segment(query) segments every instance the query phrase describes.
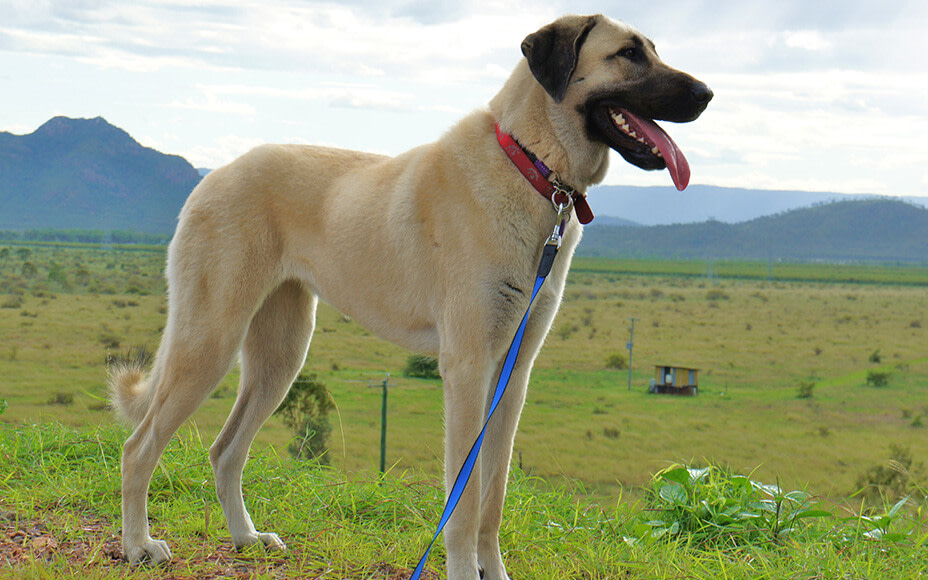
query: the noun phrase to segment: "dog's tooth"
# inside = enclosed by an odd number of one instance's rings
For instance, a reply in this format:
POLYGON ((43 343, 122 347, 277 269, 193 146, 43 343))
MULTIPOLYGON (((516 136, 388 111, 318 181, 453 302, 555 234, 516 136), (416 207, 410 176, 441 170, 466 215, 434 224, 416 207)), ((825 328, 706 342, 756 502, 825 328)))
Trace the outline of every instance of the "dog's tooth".
POLYGON ((638 137, 635 131, 629 131, 628 134, 633 138, 638 139, 638 137))
POLYGON ((659 157, 662 157, 662 155, 658 147, 654 146, 656 147, 652 147, 651 152, 655 155, 659 157))

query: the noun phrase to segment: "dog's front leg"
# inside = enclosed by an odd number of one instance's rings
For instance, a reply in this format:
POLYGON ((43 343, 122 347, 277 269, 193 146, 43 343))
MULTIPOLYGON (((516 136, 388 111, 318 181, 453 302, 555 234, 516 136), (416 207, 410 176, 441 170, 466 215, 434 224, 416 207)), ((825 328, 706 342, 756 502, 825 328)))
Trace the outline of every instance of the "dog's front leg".
POLYGON ((488 425, 480 457, 481 475, 481 516, 478 534, 478 563, 483 572, 483 580, 507 580, 508 576, 501 555, 499 540, 499 535, 513 445, 522 408, 525 400, 531 363, 524 362, 524 356, 519 359, 511 378, 506 392, 488 425))
MULTIPOLYGON (((445 413, 445 462, 446 494, 451 489, 468 454, 484 423, 486 398, 495 365, 489 356, 474 356, 473 351, 466 356, 449 355, 443 352, 441 358, 441 369, 444 385, 445 413)), ((476 580, 480 577, 477 554, 477 540, 481 516, 481 484, 480 465, 478 461, 454 513, 445 527, 444 538, 447 554, 448 580, 476 580)))

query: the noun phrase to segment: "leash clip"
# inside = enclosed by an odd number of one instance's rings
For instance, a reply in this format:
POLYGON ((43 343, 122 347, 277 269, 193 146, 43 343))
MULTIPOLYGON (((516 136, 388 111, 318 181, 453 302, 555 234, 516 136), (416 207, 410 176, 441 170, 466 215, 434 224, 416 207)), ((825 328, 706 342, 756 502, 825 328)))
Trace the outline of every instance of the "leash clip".
POLYGON ((551 199, 557 214, 556 220, 553 232, 546 242, 546 246, 553 246, 559 248, 574 205, 572 196, 570 191, 563 188, 555 180, 555 192, 552 194, 551 199), (559 194, 563 194, 564 202, 558 202, 557 198, 559 194))

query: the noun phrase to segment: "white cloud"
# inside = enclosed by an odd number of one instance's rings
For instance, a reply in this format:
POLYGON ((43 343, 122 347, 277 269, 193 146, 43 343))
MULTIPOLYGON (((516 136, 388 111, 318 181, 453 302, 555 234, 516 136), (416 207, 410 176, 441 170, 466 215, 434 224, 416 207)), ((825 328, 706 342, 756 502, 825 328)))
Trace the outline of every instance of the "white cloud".
MULTIPOLYGON (((217 166, 261 141, 305 141, 396 153, 437 136, 463 114, 485 104, 499 88, 521 55, 518 45, 524 36, 564 12, 603 12, 624 19, 655 40, 666 61, 707 81, 717 94, 707 113, 694 124, 667 127, 692 161, 694 183, 766 186, 787 183, 803 189, 834 188, 885 190, 928 195, 924 165, 928 152, 920 136, 928 133, 928 104, 923 95, 928 82, 928 42, 922 32, 928 25, 928 3, 881 4, 867 0, 720 2, 661 0, 616 7, 603 1, 527 0, 478 0, 469 3, 419 0, 348 0, 324 2, 297 0, 0 0, 0 78, 5 90, 0 129, 21 128, 57 113, 79 116, 102 115, 135 133, 154 136, 163 151, 184 154, 198 165, 217 166), (344 131, 345 126, 365 127, 363 131, 344 131), (885 45, 891 29, 894 49, 885 45)), ((666 173, 643 173, 616 157, 608 180, 613 183, 668 183, 666 173)))
POLYGON ((819 31, 813 30, 802 30, 798 31, 787 31, 782 34, 782 41, 788 47, 793 48, 797 48, 809 51, 822 51, 832 47, 832 43, 825 39, 819 31))

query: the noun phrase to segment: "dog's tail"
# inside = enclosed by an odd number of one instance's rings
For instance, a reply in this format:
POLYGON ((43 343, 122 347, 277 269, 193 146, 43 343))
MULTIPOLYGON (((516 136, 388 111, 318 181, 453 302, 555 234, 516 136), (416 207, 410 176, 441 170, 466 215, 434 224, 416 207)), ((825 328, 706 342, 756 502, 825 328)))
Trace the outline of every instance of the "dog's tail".
POLYGON ((145 368, 152 357, 144 347, 138 347, 133 354, 132 350, 124 357, 117 355, 109 359, 107 383, 111 405, 123 419, 136 426, 142 421, 151 403, 154 394, 151 382, 145 372, 145 368))

